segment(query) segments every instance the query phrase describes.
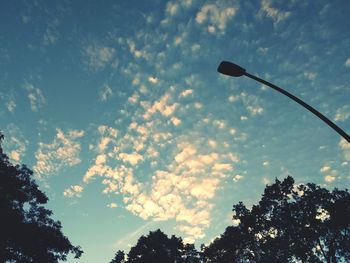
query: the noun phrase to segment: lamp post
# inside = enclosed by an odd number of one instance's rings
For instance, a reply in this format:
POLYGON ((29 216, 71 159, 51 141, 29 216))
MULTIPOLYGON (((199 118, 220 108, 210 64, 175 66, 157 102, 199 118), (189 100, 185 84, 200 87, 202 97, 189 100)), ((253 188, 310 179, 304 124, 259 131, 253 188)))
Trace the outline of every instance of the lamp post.
POLYGON ((263 84, 268 86, 273 89, 285 95, 299 104, 314 114, 322 120, 328 125, 332 128, 347 141, 350 143, 350 136, 343 130, 330 120, 318 111, 297 97, 293 95, 281 88, 267 81, 257 77, 249 73, 243 68, 233 63, 226 61, 222 61, 218 67, 218 72, 226 75, 235 77, 246 76, 263 84))

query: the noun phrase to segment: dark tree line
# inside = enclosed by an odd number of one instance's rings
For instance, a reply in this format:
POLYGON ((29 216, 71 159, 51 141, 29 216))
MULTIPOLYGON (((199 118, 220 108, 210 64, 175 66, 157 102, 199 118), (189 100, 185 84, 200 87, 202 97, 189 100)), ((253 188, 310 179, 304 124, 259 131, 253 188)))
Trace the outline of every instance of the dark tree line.
POLYGON ((196 250, 193 245, 183 244, 182 239, 174 236, 168 237, 159 230, 150 233, 146 236, 141 236, 136 244, 126 256, 123 251, 118 251, 111 263, 152 262, 213 262, 217 263, 240 262, 266 263, 281 262, 325 262, 329 263, 342 262, 350 262, 350 195, 348 190, 335 189, 331 191, 311 183, 307 184, 295 185, 293 178, 289 176, 282 181, 277 180, 271 185, 266 186, 260 202, 249 209, 241 202, 233 206, 233 219, 240 223, 236 225, 228 226, 222 235, 207 246, 202 245, 200 251, 196 250))
POLYGON ((124 252, 119 250, 116 254, 114 258, 110 263, 136 263, 151 262, 174 263, 174 262, 181 263, 199 263, 199 254, 196 250, 193 244, 184 244, 181 238, 177 237, 173 235, 170 238, 159 229, 155 231, 151 231, 147 236, 141 236, 135 246, 131 248, 127 256, 128 258, 126 261, 124 252))
POLYGON ((33 172, 25 166, 15 165, 11 164, 8 157, 3 151, 1 144, 3 136, 0 132, 0 262, 14 262, 23 263, 36 262, 54 263, 60 260, 65 261, 69 253, 73 253, 77 259, 81 256, 82 252, 79 246, 73 246, 68 239, 61 231, 61 223, 52 219, 52 212, 44 207, 48 200, 47 196, 39 189, 33 178, 33 172))

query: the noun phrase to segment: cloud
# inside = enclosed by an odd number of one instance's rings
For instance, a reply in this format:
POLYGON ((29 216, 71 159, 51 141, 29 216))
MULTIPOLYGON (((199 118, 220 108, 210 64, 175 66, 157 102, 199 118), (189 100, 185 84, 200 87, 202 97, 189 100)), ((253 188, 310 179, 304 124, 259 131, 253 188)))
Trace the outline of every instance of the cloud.
POLYGON ((324 177, 324 180, 329 183, 334 181, 336 178, 337 177, 330 175, 328 175, 324 177))
POLYGON ((234 176, 233 179, 234 182, 237 182, 243 178, 243 176, 238 174, 234 176))
POLYGON ((158 78, 154 77, 155 76, 150 76, 148 79, 149 82, 153 84, 157 84, 158 82, 158 78))
POLYGON ((166 11, 170 16, 174 16, 178 11, 179 7, 177 3, 169 2, 168 2, 166 7, 166 11))
POLYGON ((53 27, 48 27, 50 28, 47 28, 43 37, 43 41, 44 45, 48 45, 56 43, 59 38, 59 34, 57 30, 53 27))
POLYGON ((39 88, 34 87, 33 85, 29 83, 25 83, 24 86, 28 93, 27 97, 28 97, 32 111, 37 111, 41 108, 43 107, 43 106, 46 102, 46 100, 42 92, 39 88))
POLYGON ((314 72, 307 72, 307 71, 303 73, 306 78, 310 80, 313 80, 317 77, 318 73, 314 72))
POLYGON ((201 228, 200 227, 196 227, 185 225, 181 225, 177 228, 182 232, 184 233, 188 236, 184 239, 184 243, 191 243, 191 244, 195 242, 195 240, 203 238, 205 236, 201 228))
POLYGON ((95 71, 103 69, 106 65, 110 63, 115 54, 116 50, 113 48, 96 44, 86 46, 83 50, 83 53, 85 61, 89 68, 95 71))
POLYGON ((167 117, 173 114, 178 105, 177 103, 169 104, 168 103, 170 96, 169 94, 166 94, 159 99, 159 100, 154 102, 152 106, 145 105, 146 111, 143 116, 144 119, 150 119, 151 116, 157 112, 166 117, 167 117))
POLYGON ((182 121, 178 118, 177 117, 173 117, 170 119, 172 123, 176 126, 180 125, 182 121))
POLYGON ((263 114, 264 110, 262 106, 260 105, 261 103, 261 99, 254 95, 251 95, 245 92, 242 92, 239 96, 245 106, 247 111, 253 116, 259 115, 263 114))
POLYGON ((140 59, 138 58, 143 58, 147 60, 149 59, 149 55, 145 50, 139 49, 136 48, 136 45, 134 41, 130 39, 126 39, 128 40, 126 41, 129 48, 130 53, 134 55, 135 58, 140 59))
POLYGON ((105 101, 106 101, 111 97, 113 96, 113 91, 111 87, 107 84, 105 84, 99 93, 99 97, 100 101, 104 102, 105 101))
POLYGON ((81 193, 83 192, 83 187, 79 185, 72 185, 74 186, 70 186, 70 188, 69 188, 65 190, 64 189, 63 195, 66 197, 72 198, 73 197, 81 197, 81 193))
POLYGON ((13 99, 9 99, 6 104, 6 106, 9 112, 14 112, 15 106, 16 108, 16 103, 13 99))
POLYGON ((348 105, 344 105, 344 106, 338 109, 337 109, 334 119, 334 121, 343 121, 347 120, 350 116, 350 106, 348 105))
POLYGON ((116 208, 119 206, 117 204, 112 202, 113 203, 108 204, 107 207, 112 208, 116 208))
POLYGON ((3 94, 5 93, 0 92, 0 103, 5 106, 8 111, 12 113, 14 112, 16 106, 16 102, 13 96, 8 94, 3 94))
POLYGON ((56 135, 52 143, 47 144, 42 142, 39 143, 39 149, 35 152, 36 163, 33 168, 34 172, 35 172, 38 179, 43 179, 49 175, 57 172, 61 169, 65 167, 70 167, 76 165, 80 163, 79 153, 81 148, 80 143, 75 141, 83 136, 84 136, 84 131, 73 130, 69 130, 66 134, 60 129, 56 129, 56 135))
POLYGON ((213 33, 217 32, 217 30, 222 33, 225 31, 228 21, 236 14, 237 10, 235 7, 221 6, 214 4, 206 4, 202 6, 200 10, 197 14, 195 19, 197 23, 201 25, 205 23, 207 24, 207 30, 209 33, 213 33))
POLYGON ((270 165, 269 161, 264 161, 263 164, 263 166, 269 166, 270 165))
POLYGON ((138 162, 143 160, 143 156, 139 154, 134 152, 135 153, 126 154, 128 153, 121 153, 120 152, 119 157, 124 163, 127 162, 134 166, 135 164, 136 166, 138 162))
POLYGON ((185 90, 180 93, 180 97, 186 97, 192 94, 193 94, 193 89, 187 89, 185 90))
MULTIPOLYGON (((202 105, 197 108, 193 107, 194 103, 191 88, 186 91, 173 87, 161 94, 147 93, 141 94, 134 92, 129 98, 135 97, 135 103, 128 103, 131 119, 125 130, 115 131, 113 136, 109 133, 115 129, 104 125, 98 127, 99 137, 95 145, 90 146, 97 151, 94 162, 87 170, 83 178, 83 183, 88 184, 96 177, 100 178, 104 187, 103 193, 108 194, 112 193, 121 195, 125 209, 145 220, 159 221, 172 220, 177 221, 179 226, 190 226, 198 230, 186 234, 189 241, 204 236, 204 231, 211 223, 211 211, 216 194, 226 178, 232 178, 234 170, 234 163, 239 161, 238 156, 233 153, 227 141, 222 149, 219 143, 215 141, 215 147, 208 147, 208 141, 213 139, 210 135, 198 136, 197 128, 186 130, 186 135, 177 136, 174 132, 174 126, 181 124, 181 119, 173 115, 185 116, 201 109, 202 105)), ((234 135, 229 133, 230 127, 224 120, 209 119, 204 125, 209 129, 215 131, 215 136, 236 136, 237 130, 234 135)), ((150 75, 146 73, 137 77, 137 85, 143 85, 142 80, 147 82, 150 75)))
POLYGON ((325 173, 329 172, 331 169, 331 167, 327 165, 324 165, 320 170, 320 172, 325 173))
POLYGON ((25 139, 24 136, 20 130, 17 126, 13 124, 9 124, 6 128, 5 135, 4 146, 4 150, 8 155, 11 161, 17 164, 21 163, 21 160, 27 150, 28 140, 25 139))
POLYGON ((343 152, 344 158, 346 161, 350 161, 350 143, 344 139, 342 137, 339 143, 339 146, 340 148, 343 152))
POLYGON ((261 13, 263 13, 268 17, 269 17, 274 20, 275 23, 278 23, 284 20, 290 16, 291 14, 291 12, 284 12, 275 8, 271 6, 271 1, 269 0, 262 0, 261 3, 261 13))
POLYGON ((350 67, 350 56, 345 62, 344 64, 346 67, 350 67))

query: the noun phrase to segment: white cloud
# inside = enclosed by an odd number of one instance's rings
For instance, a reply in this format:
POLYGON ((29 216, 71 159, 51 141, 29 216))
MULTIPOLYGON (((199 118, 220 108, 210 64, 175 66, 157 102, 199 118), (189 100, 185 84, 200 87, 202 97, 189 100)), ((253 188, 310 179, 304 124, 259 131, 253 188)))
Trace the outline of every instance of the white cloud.
POLYGON ((28 143, 28 140, 25 139, 22 133, 16 125, 12 124, 6 126, 4 145, 4 150, 8 155, 11 161, 17 164, 21 163, 21 159, 25 154, 28 143))
POLYGON ((342 137, 339 143, 339 146, 340 148, 343 152, 344 158, 346 161, 350 161, 350 143, 344 139, 342 137))
POLYGON ((170 119, 172 123, 176 126, 180 125, 181 124, 181 120, 180 119, 176 117, 173 117, 170 119))
POLYGON ((83 50, 83 51, 85 62, 92 70, 98 70, 102 69, 111 61, 114 56, 116 50, 113 48, 105 46, 98 45, 96 44, 86 46, 83 50))
POLYGON ((200 239, 204 237, 205 236, 202 229, 200 227, 196 227, 185 225, 181 225, 178 227, 180 231, 186 234, 188 236, 184 239, 184 243, 190 243, 190 244, 194 243, 196 239, 200 239))
POLYGON ((172 2, 168 2, 166 7, 166 11, 170 16, 174 16, 178 11, 179 7, 177 3, 172 2))
POLYGON ((328 175, 324 177, 324 180, 329 183, 334 181, 336 178, 337 177, 330 175, 328 175))
POLYGON ((224 129, 226 125, 226 122, 223 120, 214 120, 213 123, 216 127, 220 129, 224 129))
MULTIPOLYGON (((215 195, 225 178, 232 178, 234 169, 233 164, 239 160, 227 143, 222 143, 225 147, 218 149, 218 142, 215 143, 216 147, 210 148, 207 143, 212 138, 208 136, 199 136, 192 131, 182 136, 174 136, 173 132, 174 126, 181 123, 180 118, 174 117, 175 113, 182 117, 189 110, 194 110, 192 98, 192 89, 178 91, 176 87, 171 87, 165 94, 160 94, 158 98, 154 98, 154 93, 137 94, 137 103, 128 104, 133 115, 125 131, 118 131, 118 138, 109 136, 106 131, 112 128, 105 126, 99 127, 100 137, 96 144, 97 153, 94 162, 84 175, 83 182, 88 184, 94 177, 100 177, 104 187, 103 194, 114 193, 121 195, 125 209, 145 220, 162 221, 172 219, 176 220, 179 225, 185 225, 197 229, 193 232, 187 231, 186 238, 190 240, 198 239, 204 235, 204 231, 211 223, 211 211, 215 195), (184 103, 183 96, 188 96, 188 103, 191 107, 179 107, 184 103), (140 175, 145 179, 139 180, 140 175)), ((208 117, 208 122, 202 124, 215 131, 216 135, 225 134, 231 136, 226 129, 229 125, 223 120, 214 120, 208 117)), ((139 77, 138 85, 142 85, 141 79, 148 81, 149 73, 139 77)))
POLYGON ((324 173, 328 173, 331 169, 331 167, 327 165, 324 165, 320 170, 320 172, 324 173))
POLYGON ((25 83, 23 87, 27 90, 28 94, 27 96, 30 102, 30 104, 32 111, 36 111, 35 112, 39 110, 40 107, 41 109, 46 102, 46 100, 42 92, 39 88, 34 87, 33 85, 29 83, 25 83))
POLYGON ((304 76, 308 79, 310 80, 314 80, 317 76, 318 74, 315 72, 304 72, 304 76))
POLYGON ((16 108, 16 103, 14 99, 10 98, 6 103, 6 106, 9 112, 14 112, 15 106, 16 108))
POLYGON ((138 58, 143 58, 147 60, 148 60, 149 56, 149 55, 145 50, 139 49, 136 48, 136 45, 134 41, 130 39, 126 39, 128 40, 126 41, 129 48, 130 53, 134 55, 134 57, 140 59, 138 58))
POLYGON ((147 110, 146 111, 143 115, 144 120, 145 119, 148 119, 154 114, 158 111, 159 112, 164 116, 167 117, 173 114, 178 105, 177 103, 169 104, 168 103, 170 96, 169 94, 166 94, 163 96, 151 106, 149 106, 145 105, 147 110))
MULTIPOLYGON (((248 94, 246 92, 242 92, 239 96, 246 108, 250 115, 254 116, 263 114, 264 110, 262 106, 260 106, 261 101, 257 96, 248 94)), ((242 117, 241 120, 243 120, 242 117)))
POLYGON ((350 67, 350 57, 344 62, 346 63, 344 63, 346 67, 350 67))
POLYGON ((43 37, 43 41, 44 45, 48 45, 56 43, 59 37, 59 33, 58 32, 55 28, 51 27, 47 28, 43 37))
POLYGON ((191 89, 187 89, 185 90, 180 93, 180 97, 186 97, 192 94, 193 94, 193 90, 191 89))
POLYGON ((153 84, 157 84, 158 82, 158 78, 153 76, 150 76, 148 79, 149 82, 153 84))
POLYGON ((234 182, 237 182, 243 178, 243 176, 238 174, 234 176, 233 179, 234 182))
POLYGON ((112 202, 113 203, 108 204, 107 207, 112 208, 116 208, 119 206, 117 204, 112 202))
POLYGON ((269 0, 262 0, 261 5, 261 13, 263 13, 268 17, 269 17, 275 21, 277 23, 278 23, 284 20, 290 16, 291 14, 291 12, 284 12, 275 8, 271 6, 271 1, 269 0))
POLYGON ((107 99, 113 96, 113 91, 111 87, 107 84, 105 84, 99 93, 99 97, 100 101, 104 101, 102 102, 109 100, 107 99))
POLYGON ((127 162, 134 166, 135 164, 136 166, 138 162, 143 160, 143 156, 139 154, 134 152, 135 153, 129 153, 131 154, 125 153, 121 153, 120 152, 119 157, 124 163, 127 162))
POLYGON ((234 102, 238 100, 239 98, 239 96, 236 96, 232 95, 228 97, 228 101, 230 102, 234 102))
POLYGON ((4 105, 9 112, 13 113, 16 106, 16 102, 13 96, 11 95, 0 92, 0 104, 4 105))
POLYGON ((348 105, 344 105, 344 106, 338 109, 337 109, 334 119, 334 121, 346 121, 350 116, 350 106, 348 105))
POLYGON ((139 96, 137 92, 134 92, 133 95, 128 98, 128 101, 133 104, 136 104, 139 100, 139 96))
POLYGON ((65 190, 64 189, 63 195, 66 197, 72 198, 73 197, 81 197, 81 193, 83 192, 83 187, 79 185, 72 185, 74 186, 70 186, 70 188, 69 188, 65 190))
POLYGON ((79 152, 80 154, 80 143, 76 141, 76 140, 84 135, 84 131, 73 130, 69 130, 66 134, 60 129, 56 129, 57 134, 55 138, 52 143, 48 144, 41 142, 39 144, 39 148, 35 154, 35 156, 37 161, 33 168, 34 172, 35 172, 38 179, 44 179, 44 177, 57 172, 61 169, 67 166, 70 167, 80 163, 79 152))
POLYGON ((206 4, 201 7, 201 8, 199 12, 197 13, 196 18, 196 22, 199 24, 203 24, 207 22, 208 26, 207 25, 207 30, 211 33, 215 33, 218 29, 220 32, 224 32, 226 28, 226 26, 229 20, 236 14, 237 10, 235 7, 221 6, 214 4, 206 4))

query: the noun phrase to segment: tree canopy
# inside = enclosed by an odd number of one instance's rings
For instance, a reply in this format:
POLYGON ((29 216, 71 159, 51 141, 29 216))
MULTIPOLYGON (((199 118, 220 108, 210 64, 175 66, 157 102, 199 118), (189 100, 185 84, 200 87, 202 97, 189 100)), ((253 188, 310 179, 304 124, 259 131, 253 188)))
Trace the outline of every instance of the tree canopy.
POLYGON ((115 256, 115 258, 109 263, 123 263, 121 262, 130 263, 158 262, 167 263, 175 263, 173 262, 182 263, 199 263, 199 257, 198 253, 195 248, 193 244, 184 244, 181 238, 179 238, 173 235, 170 238, 160 230, 148 232, 150 233, 146 236, 141 236, 138 240, 137 244, 131 248, 127 256, 127 260, 125 259, 123 251, 118 251, 115 256))
POLYGON ((330 263, 343 261, 350 262, 350 195, 348 190, 335 189, 331 191, 311 183, 296 185, 290 176, 282 181, 276 179, 274 184, 267 186, 260 202, 249 210, 242 202, 233 206, 234 218, 240 222, 237 226, 228 226, 223 234, 204 249, 203 254, 206 262, 326 262, 330 263))
POLYGON ((52 212, 44 207, 48 200, 47 196, 41 191, 33 178, 33 172, 24 165, 13 165, 9 160, 8 156, 3 152, 2 145, 3 136, 0 132, 0 233, 0 262, 27 262, 57 262, 61 260, 65 261, 69 253, 74 253, 76 258, 81 257, 82 251, 79 246, 73 246, 67 237, 63 235, 61 223, 52 219, 52 212))
POLYGON ((122 261, 114 261, 110 263, 121 262, 213 262, 217 263, 238 262, 268 263, 275 262, 306 262, 321 263, 350 262, 350 194, 347 190, 340 190, 336 188, 331 191, 312 183, 304 184, 295 184, 294 179, 289 176, 280 182, 277 178, 273 184, 267 185, 260 201, 249 209, 241 202, 233 206, 233 219, 239 224, 228 226, 222 234, 207 246, 202 245, 199 253, 192 244, 183 244, 182 239, 174 236, 169 238, 159 230, 152 232, 147 236, 141 236, 135 246, 131 248, 126 260, 123 255, 122 261))

